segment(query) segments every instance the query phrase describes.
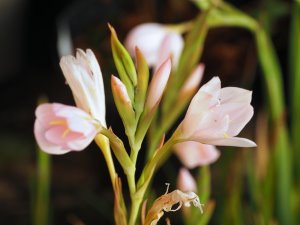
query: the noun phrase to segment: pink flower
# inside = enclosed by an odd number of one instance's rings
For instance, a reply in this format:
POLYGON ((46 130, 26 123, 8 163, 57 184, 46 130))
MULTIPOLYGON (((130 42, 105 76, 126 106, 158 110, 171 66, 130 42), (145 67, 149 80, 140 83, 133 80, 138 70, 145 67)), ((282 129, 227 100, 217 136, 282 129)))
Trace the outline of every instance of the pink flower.
POLYGON ((163 94, 165 88, 167 84, 171 71, 171 61, 169 57, 167 60, 162 63, 153 76, 153 77, 149 86, 148 94, 145 106, 146 109, 150 109, 150 110, 159 103, 163 94))
POLYGON ((34 126, 34 131, 35 137, 40 148, 44 151, 50 154, 63 154, 72 151, 72 150, 77 151, 83 150, 85 148, 92 142, 97 133, 97 125, 96 121, 92 119, 90 115, 78 108, 57 103, 48 104, 43 104, 37 107, 35 114, 36 114, 36 120, 34 126))
POLYGON ((244 89, 232 87, 222 88, 221 90, 221 83, 219 77, 214 77, 209 82, 202 86, 192 100, 188 109, 185 117, 181 124, 180 129, 179 139, 193 141, 197 141, 204 144, 246 147, 254 147, 257 145, 248 139, 236 137, 253 116, 253 108, 250 103, 252 96, 252 92, 244 89))
POLYGON ((93 117, 101 122, 101 125, 106 127, 105 114, 105 98, 103 82, 102 74, 100 68, 100 67, 94 54, 89 48, 85 52, 79 48, 76 53, 76 58, 70 55, 62 57, 60 63, 63 73, 71 89, 77 106, 82 109, 93 117))
POLYGON ((144 55, 149 66, 158 68, 161 62, 165 61, 168 57, 172 56, 172 61, 176 67, 183 48, 184 42, 182 36, 178 33, 160 24, 156 23, 145 23, 140 25, 139 25, 132 29, 127 36, 125 41, 125 45, 131 55, 134 56, 135 52, 135 47, 138 47, 144 55))
POLYGON ((177 180, 177 188, 182 191, 184 192, 188 192, 192 191, 193 192, 197 192, 197 185, 195 180, 188 170, 185 168, 181 168, 179 172, 179 174, 177 180))
POLYGON ((202 144, 198 142, 190 141, 186 142, 180 143, 174 146, 175 152, 175 153, 181 161, 186 168, 192 169, 197 167, 200 166, 208 165, 214 162, 219 158, 220 154, 220 153, 216 148, 215 146, 211 145, 202 144))

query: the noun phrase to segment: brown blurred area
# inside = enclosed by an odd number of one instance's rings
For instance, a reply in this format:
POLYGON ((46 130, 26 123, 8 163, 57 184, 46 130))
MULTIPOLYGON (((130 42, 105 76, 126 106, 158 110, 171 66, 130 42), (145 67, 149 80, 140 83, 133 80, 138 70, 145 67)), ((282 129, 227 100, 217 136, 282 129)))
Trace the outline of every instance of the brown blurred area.
MULTIPOLYGON (((29 0, 0 0, 0 159, 0 225, 12 224, 17 225, 24 225, 31 224, 31 201, 33 180, 35 173, 36 148, 32 130, 34 119, 34 112, 39 96, 46 96, 50 102, 60 102, 66 104, 74 104, 70 90, 66 85, 59 67, 59 54, 57 46, 58 28, 62 23, 67 24, 70 30, 73 48, 91 48, 96 54, 101 66, 106 88, 107 104, 107 120, 117 133, 121 135, 123 129, 112 100, 109 81, 111 73, 116 73, 110 52, 108 22, 115 27, 121 40, 132 27, 140 23, 153 21, 163 23, 173 23, 193 19, 198 12, 197 8, 188 1, 176 0, 157 1, 141 0, 66 0, 62 1, 56 0, 47 1, 29 0)), ((112 209, 112 203, 113 195, 110 188, 110 182, 102 155, 94 144, 82 152, 52 157, 51 215, 53 219, 52 224, 80 224, 80 220, 85 224, 113 224, 112 209)), ((250 87, 257 87, 257 62, 255 48, 251 34, 245 30, 233 28, 221 28, 210 31, 206 42, 202 61, 206 64, 205 80, 216 75, 220 76, 224 85, 250 87)), ((284 62, 285 48, 282 44, 282 39, 286 38, 283 33, 275 32, 275 44, 284 62)), ((231 2, 240 8, 248 10, 257 6, 259 1, 241 0, 231 2)), ((253 100, 259 104, 259 90, 253 100)), ((281 23, 286 23, 284 18, 281 23)))

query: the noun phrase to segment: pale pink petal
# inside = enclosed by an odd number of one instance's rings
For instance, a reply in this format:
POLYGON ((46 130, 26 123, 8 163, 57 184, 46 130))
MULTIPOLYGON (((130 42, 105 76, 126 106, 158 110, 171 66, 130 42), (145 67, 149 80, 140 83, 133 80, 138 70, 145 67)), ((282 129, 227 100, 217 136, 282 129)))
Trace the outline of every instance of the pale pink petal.
POLYGON ((219 78, 220 77, 213 77, 212 79, 201 87, 200 90, 209 94, 213 96, 214 99, 219 99, 221 88, 221 82, 219 78))
POLYGON ((195 180, 189 171, 185 168, 181 168, 179 172, 179 174, 177 180, 177 188, 182 191, 187 192, 191 191, 196 192, 197 192, 197 185, 195 180))
POLYGON ((198 124, 198 128, 194 133, 192 136, 199 136, 205 138, 218 138, 226 136, 228 131, 229 125, 229 117, 228 115, 224 115, 220 114, 216 109, 216 111, 212 111, 207 113, 204 117, 202 121, 198 124))
POLYGON ((35 138, 40 148, 45 152, 49 154, 63 154, 67 153, 71 151, 70 149, 64 149, 63 147, 52 143, 47 140, 44 135, 45 133, 45 129, 41 123, 37 120, 36 119, 34 126, 34 132, 35 138))
POLYGON ((199 125, 204 118, 209 108, 210 103, 212 99, 212 96, 200 90, 199 90, 195 96, 193 98, 188 109, 184 119, 182 123, 182 135, 185 137, 189 137, 198 129, 199 125))
POLYGON ((182 37, 180 34, 173 32, 169 32, 171 33, 167 33, 162 41, 160 48, 159 48, 157 60, 155 64, 156 64, 156 67, 155 72, 158 67, 159 67, 161 62, 164 62, 167 58, 171 57, 173 65, 175 68, 177 65, 179 60, 184 44, 184 42, 182 37))
POLYGON ((239 134, 240 132, 250 120, 252 117, 254 113, 253 107, 250 105, 248 105, 230 112, 231 113, 227 113, 230 115, 230 119, 229 126, 227 133, 230 136, 235 136, 239 134))
POLYGON ((249 104, 251 103, 252 95, 252 91, 247 90, 245 89, 234 87, 224 87, 226 88, 222 88, 220 93, 220 97, 222 104, 224 104, 230 102, 240 103, 245 104, 249 104))
POLYGON ((171 60, 167 59, 160 67, 155 74, 154 74, 150 84, 145 107, 146 108, 151 110, 156 104, 158 104, 161 99, 168 80, 171 72, 171 60))
POLYGON ((167 33, 167 31, 162 25, 154 23, 145 23, 135 27, 130 31, 125 40, 125 45, 131 55, 134 56, 135 54, 135 48, 137 47, 140 49, 144 56, 149 66, 155 66, 157 62, 159 49, 164 38, 167 33))
POLYGON ((233 137, 223 137, 225 138, 213 139, 205 139, 199 138, 197 141, 196 137, 194 140, 202 143, 219 146, 228 146, 245 147, 255 147, 257 146, 254 142, 250 140, 245 138, 233 137))
POLYGON ((212 145, 202 144, 198 142, 192 141, 188 141, 181 143, 177 144, 174 146, 176 154, 183 164, 186 167, 190 169, 200 166, 208 165, 214 162, 219 158, 220 154, 218 150, 212 145))
POLYGON ((79 151, 84 149, 93 140, 97 133, 96 124, 95 126, 96 121, 92 120, 89 114, 83 111, 78 108, 55 103, 56 104, 43 104, 38 107, 36 111, 36 116, 37 116, 34 129, 35 136, 39 146, 43 150, 48 153, 53 154, 63 154, 68 152, 72 150, 79 151))

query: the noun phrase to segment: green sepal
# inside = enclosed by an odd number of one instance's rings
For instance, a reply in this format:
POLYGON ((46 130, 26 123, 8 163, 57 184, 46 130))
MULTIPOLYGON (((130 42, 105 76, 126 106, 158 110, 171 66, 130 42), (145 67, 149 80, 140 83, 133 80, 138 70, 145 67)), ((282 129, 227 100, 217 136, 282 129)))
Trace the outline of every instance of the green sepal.
POLYGON ((134 88, 137 84, 137 76, 135 66, 130 55, 126 49, 121 43, 118 39, 115 29, 110 25, 108 25, 111 32, 111 43, 113 56, 116 67, 119 75, 127 90, 130 97, 133 103, 134 97, 134 88))
POLYGON ((121 139, 120 139, 115 135, 111 129, 107 129, 103 128, 104 129, 101 129, 100 133, 105 136, 109 139, 110 145, 112 149, 115 156, 124 170, 125 174, 127 174, 131 172, 134 166, 127 152, 121 139))
POLYGON ((135 104, 136 118, 138 119, 143 111, 146 97, 148 84, 149 80, 149 69, 146 61, 145 58, 142 53, 137 47, 136 49, 136 53, 137 71, 138 76, 137 79, 138 79, 135 96, 135 104))

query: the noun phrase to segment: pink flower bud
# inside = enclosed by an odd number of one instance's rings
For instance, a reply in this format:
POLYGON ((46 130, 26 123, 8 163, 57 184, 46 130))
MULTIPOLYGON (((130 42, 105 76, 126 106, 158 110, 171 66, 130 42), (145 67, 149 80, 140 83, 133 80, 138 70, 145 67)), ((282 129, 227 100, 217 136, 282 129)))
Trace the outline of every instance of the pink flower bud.
POLYGON ((153 77, 149 86, 149 89, 147 98, 145 108, 150 110, 156 105, 160 102, 161 99, 168 80, 171 72, 171 60, 167 59, 158 69, 153 76, 153 77))
POLYGON ((97 133, 97 127, 96 121, 92 119, 90 115, 78 108, 57 103, 48 104, 43 104, 37 107, 35 114, 36 114, 36 120, 34 126, 34 131, 35 137, 40 148, 44 151, 50 154, 63 154, 72 151, 80 151, 87 147, 93 140, 97 133))
POLYGON ((232 87, 222 88, 221 90, 221 83, 219 77, 214 77, 209 82, 202 86, 192 100, 188 109, 185 117, 181 125, 181 134, 179 139, 181 139, 197 141, 204 144, 231 146, 246 147, 254 147, 257 145, 248 139, 236 137, 253 116, 253 108, 250 103, 252 96, 252 92, 244 89, 232 87))
POLYGON ((204 64, 199 64, 194 70, 190 76, 189 76, 187 80, 184 84, 180 91, 180 95, 183 96, 184 96, 189 93, 195 93, 199 86, 203 76, 204 70, 204 64))
POLYGON ((131 101, 126 88, 124 84, 123 84, 121 80, 113 75, 112 74, 111 79, 112 88, 114 92, 115 93, 119 95, 119 99, 121 99, 123 103, 130 104, 131 106, 131 101))
POLYGON ((174 146, 176 154, 183 164, 186 167, 190 169, 197 168, 195 167, 201 166, 208 165, 214 162, 219 158, 220 154, 220 152, 212 145, 200 144, 202 143, 192 141, 188 141, 188 142, 179 143, 174 146))
POLYGON ((178 178, 177 181, 177 188, 182 191, 184 192, 188 192, 192 191, 193 192, 197 192, 197 187, 196 182, 192 175, 190 173, 186 168, 181 168, 179 172, 178 178))

